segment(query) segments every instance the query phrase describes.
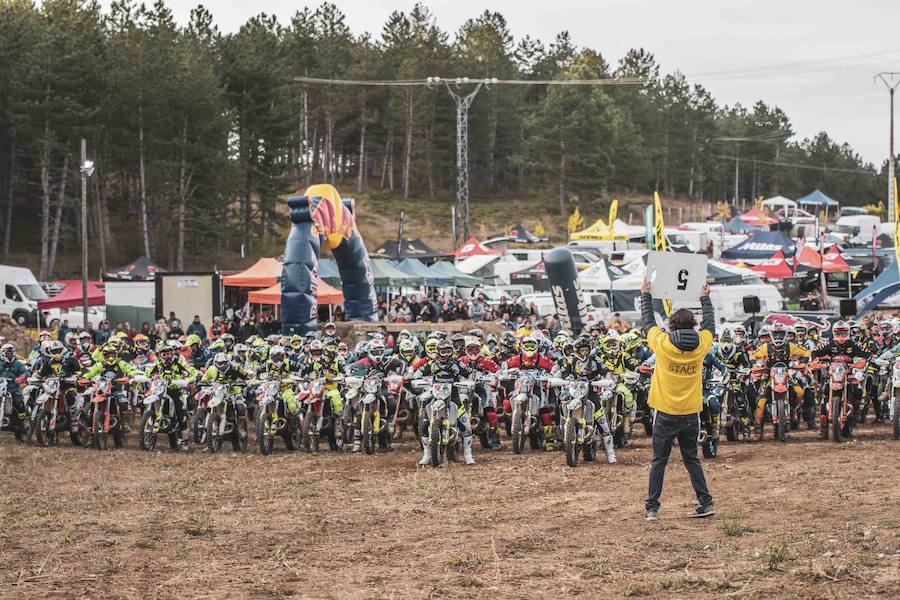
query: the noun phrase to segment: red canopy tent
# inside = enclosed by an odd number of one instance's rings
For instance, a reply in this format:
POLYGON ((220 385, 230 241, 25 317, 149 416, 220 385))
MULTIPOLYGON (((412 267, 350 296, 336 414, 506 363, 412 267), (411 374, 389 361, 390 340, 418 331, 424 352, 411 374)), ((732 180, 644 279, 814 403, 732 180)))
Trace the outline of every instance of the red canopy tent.
MULTIPOLYGON (((249 302, 256 304, 281 305, 281 283, 277 283, 265 289, 250 292, 248 296, 249 302)), ((330 305, 343 303, 344 299, 342 292, 326 283, 321 279, 317 278, 317 284, 316 295, 318 304, 323 305, 330 305)))
POLYGON ((750 269, 760 274, 767 279, 783 279, 792 277, 794 275, 793 270, 786 260, 783 251, 777 251, 773 256, 757 265, 751 266, 750 269))
POLYGON ((455 251, 454 255, 458 259, 479 255, 491 255, 502 254, 501 251, 491 249, 479 241, 473 236, 455 251))
POLYGON ((260 288, 268 287, 278 283, 283 267, 281 262, 274 258, 262 258, 242 272, 226 276, 222 279, 225 286, 260 288))
POLYGON ((768 226, 777 223, 777 219, 771 218, 755 207, 739 216, 744 222, 751 226, 768 228, 768 226))
MULTIPOLYGON (((64 309, 83 305, 82 280, 61 280, 54 283, 64 286, 62 290, 51 298, 44 300, 38 302, 38 309, 44 309, 59 308, 64 309)), ((100 288, 101 282, 88 281, 88 305, 92 306, 105 304, 105 294, 100 288)))
POLYGON ((835 246, 833 246, 825 252, 822 258, 822 268, 826 273, 847 272, 852 271, 849 264, 841 255, 839 249, 835 246))

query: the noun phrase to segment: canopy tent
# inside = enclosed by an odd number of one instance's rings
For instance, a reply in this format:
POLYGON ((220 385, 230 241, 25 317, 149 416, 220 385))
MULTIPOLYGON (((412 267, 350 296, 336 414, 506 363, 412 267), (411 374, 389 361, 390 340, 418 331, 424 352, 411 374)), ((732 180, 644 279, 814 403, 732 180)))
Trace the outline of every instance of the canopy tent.
MULTIPOLYGON (((248 297, 248 302, 256 304, 281 305, 281 284, 277 283, 267 288, 249 292, 248 297)), ((317 277, 316 284, 315 296, 319 305, 330 305, 343 303, 344 299, 342 292, 326 283, 321 279, 317 277)))
POLYGON ((777 210, 784 207, 789 207, 796 208, 798 204, 794 201, 781 195, 777 195, 766 199, 762 202, 763 206, 771 210, 777 210))
POLYGON ((824 252, 822 259, 822 268, 827 272, 845 272, 856 271, 861 268, 861 263, 852 259, 845 259, 841 254, 840 250, 837 246, 833 246, 824 252))
MULTIPOLYGON (((38 308, 42 310, 56 308, 65 309, 77 306, 82 306, 83 298, 82 280, 60 280, 53 282, 60 287, 60 291, 48 299, 38 301, 38 308)), ((92 306, 105 304, 105 292, 98 287, 103 283, 92 281, 88 281, 87 287, 88 297, 88 305, 92 306)))
POLYGON ((779 250, 769 258, 756 265, 750 267, 750 269, 760 274, 767 279, 783 279, 793 277, 794 273, 791 265, 787 263, 783 252, 779 250))
POLYGON ((384 258, 394 260, 401 260, 409 257, 423 259, 431 259, 445 256, 444 253, 433 249, 420 239, 403 239, 399 246, 399 253, 397 239, 386 241, 369 254, 375 258, 384 258))
POLYGON ((421 278, 425 286, 430 287, 448 287, 453 285, 453 278, 446 275, 436 273, 417 259, 408 258, 398 263, 392 263, 397 269, 408 275, 421 278))
MULTIPOLYGON (((571 240, 606 240, 610 239, 610 227, 600 218, 587 228, 581 231, 572 233, 570 237, 571 240)), ((614 226, 613 231, 614 235, 614 239, 629 239, 629 232, 622 229, 618 229, 614 226)))
POLYGON ((741 219, 746 223, 751 226, 764 228, 768 228, 768 226, 778 223, 778 220, 767 215, 757 208, 755 207, 740 215, 741 219))
POLYGON ((550 287, 549 280, 547 276, 545 264, 542 260, 536 264, 516 272, 510 273, 510 284, 515 285, 531 285, 536 292, 544 292, 549 291, 550 287))
POLYGON ((792 257, 795 252, 795 242, 780 232, 764 231, 755 232, 751 237, 736 245, 723 251, 722 258, 729 260, 765 260, 771 257, 776 252, 781 251, 785 257, 792 257))
POLYGON ((894 242, 893 237, 887 234, 881 233, 875 240, 875 244, 876 248, 894 248, 894 242))
POLYGON ((630 225, 618 218, 614 222, 614 232, 618 238, 619 234, 621 234, 629 239, 635 237, 645 237, 646 233, 646 229, 644 226, 630 225))
POLYGON ((488 255, 495 255, 502 254, 502 251, 489 248, 478 240, 473 236, 455 251, 454 255, 457 260, 460 260, 471 256, 488 255))
POLYGON ((318 265, 318 274, 319 278, 333 286, 338 286, 342 285, 340 273, 335 260, 333 259, 320 259, 318 265))
POLYGON ((613 281, 632 274, 611 264, 606 260, 601 260, 591 265, 588 269, 578 273, 578 279, 582 289, 611 289, 613 281))
POLYGON ((438 261, 429 267, 430 271, 437 276, 442 276, 451 278, 454 286, 463 287, 475 287, 483 284, 483 279, 466 273, 456 268, 452 263, 445 261, 438 261))
POLYGON ((373 276, 373 284, 377 287, 416 287, 422 285, 422 278, 409 275, 397 269, 388 260, 374 259, 370 261, 373 276))
POLYGON ((809 206, 814 207, 817 209, 839 206, 839 202, 829 197, 818 189, 816 189, 811 193, 796 200, 796 203, 801 206, 809 206))
POLYGON ((767 230, 767 228, 749 224, 740 217, 742 216, 736 216, 725 224, 725 229, 730 232, 735 233, 750 233, 767 230))
POLYGON ((222 279, 225 286, 257 288, 261 289, 278 283, 282 274, 283 266, 276 258, 261 258, 255 263, 243 271, 238 273, 226 276, 222 279))
POLYGON ((487 267, 500 259, 500 254, 495 254, 493 255, 477 255, 466 258, 456 263, 457 269, 466 274, 473 274, 487 267))
POLYGON ((743 277, 740 273, 720 267, 712 261, 709 261, 707 265, 707 283, 711 285, 739 285, 743 283, 743 277))
POLYGON ((155 279, 155 274, 167 272, 161 268, 146 257, 142 256, 133 262, 110 273, 105 273, 105 278, 113 280, 135 280, 139 281, 155 279))
POLYGON ((843 272, 847 272, 851 270, 850 264, 841 256, 839 252, 834 246, 830 251, 820 255, 820 253, 810 246, 803 246, 797 258, 797 263, 809 269, 816 270, 822 270, 827 273, 843 272))

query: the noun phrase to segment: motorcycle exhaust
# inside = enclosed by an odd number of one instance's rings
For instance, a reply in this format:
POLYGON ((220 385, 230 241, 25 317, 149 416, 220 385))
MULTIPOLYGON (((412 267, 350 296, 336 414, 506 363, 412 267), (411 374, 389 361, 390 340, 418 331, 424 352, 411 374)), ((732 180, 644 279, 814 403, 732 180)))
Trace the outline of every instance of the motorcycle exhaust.
POLYGON ((498 418, 503 418, 506 414, 506 412, 504 408, 502 403, 498 403, 498 405, 495 410, 495 414, 496 414, 498 418))
POLYGON ((698 438, 698 443, 701 444, 705 442, 708 436, 706 431, 705 430, 701 430, 699 435, 698 438))
POLYGON ((119 422, 119 418, 113 415, 110 415, 109 424, 109 429, 110 431, 116 428, 119 422))
POLYGON ((404 408, 402 409, 398 409, 397 418, 398 422, 405 423, 409 422, 411 415, 410 411, 404 408))
POLYGON ((476 416, 474 416, 470 418, 470 423, 473 430, 476 430, 479 426, 481 422, 480 418, 476 416))
POLYGON ((285 427, 287 422, 286 419, 282 418, 283 417, 278 417, 278 418, 274 420, 274 423, 276 430, 280 430, 284 428, 285 427))

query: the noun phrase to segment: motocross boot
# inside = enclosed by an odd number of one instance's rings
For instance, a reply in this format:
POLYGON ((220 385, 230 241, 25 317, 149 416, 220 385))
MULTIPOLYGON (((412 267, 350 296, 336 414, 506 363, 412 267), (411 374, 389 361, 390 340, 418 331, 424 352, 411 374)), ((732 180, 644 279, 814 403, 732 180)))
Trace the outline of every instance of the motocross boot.
POLYGON ((180 431, 178 437, 178 451, 188 451, 189 449, 188 441, 189 433, 188 429, 185 428, 180 431))
POLYGON ((423 453, 422 457, 418 463, 418 465, 429 465, 431 462, 432 456, 430 444, 428 440, 422 436, 421 441, 423 448, 423 453))
POLYGON ((463 451, 465 464, 470 465, 476 464, 472 454, 472 436, 467 436, 462 438, 463 451))
POLYGON ((489 436, 491 441, 492 448, 496 449, 501 447, 501 440, 498 425, 490 428, 489 436))
POLYGON ((717 439, 719 436, 720 419, 720 415, 713 415, 711 418, 711 428, 710 437, 717 439))
POLYGON ((555 451, 555 429, 553 425, 548 425, 543 427, 544 438, 545 446, 545 451, 550 452, 555 451))
POLYGON ((763 441, 763 423, 761 422, 756 425, 756 430, 755 437, 756 441, 760 442, 763 441))
POLYGON ((354 440, 352 448, 352 453, 357 453, 361 451, 361 444, 362 438, 360 430, 355 430, 354 435, 354 440))
POLYGON ((606 451, 607 459, 609 464, 613 464, 617 463, 617 459, 614 447, 613 436, 611 435, 603 435, 603 443, 606 451))
POLYGON ((829 435, 829 423, 827 414, 820 414, 820 427, 819 440, 827 440, 829 435))

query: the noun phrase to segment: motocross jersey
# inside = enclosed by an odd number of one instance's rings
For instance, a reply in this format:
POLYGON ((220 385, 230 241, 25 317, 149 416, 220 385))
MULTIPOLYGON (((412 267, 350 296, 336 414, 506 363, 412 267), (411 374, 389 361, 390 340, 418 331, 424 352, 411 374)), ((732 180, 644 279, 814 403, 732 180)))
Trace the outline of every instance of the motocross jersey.
POLYGON ((463 365, 469 367, 472 371, 479 372, 485 372, 496 373, 499 369, 499 367, 491 358, 481 355, 474 359, 471 359, 467 354, 458 361, 463 365))
POLYGON ((281 364, 276 364, 270 359, 262 364, 257 373, 258 377, 265 373, 271 379, 282 379, 290 376, 292 372, 291 365, 288 360, 284 360, 281 364))
POLYGON ((82 373, 82 377, 86 379, 92 379, 99 375, 104 379, 115 379, 123 377, 133 377, 139 373, 132 365, 123 360, 118 360, 112 364, 108 364, 104 361, 99 362, 87 369, 82 373))
POLYGON ((794 359, 801 358, 809 358, 812 354, 804 348, 788 342, 779 347, 779 346, 769 343, 764 344, 749 357, 753 360, 763 360, 769 368, 777 363, 787 363, 794 359))
POLYGON ((824 357, 835 358, 833 357, 844 355, 854 358, 859 358, 868 359, 871 355, 858 346, 854 340, 848 340, 845 344, 840 344, 832 339, 813 352, 814 358, 824 357))
POLYGON ((17 380, 24 377, 26 378, 30 375, 30 371, 24 363, 17 358, 10 362, 0 361, 0 378, 4 378, 8 380, 7 389, 12 395, 18 393, 20 389, 20 385, 17 380))
POLYGON ((718 346, 715 350, 716 357, 728 370, 732 371, 750 366, 750 361, 747 353, 740 349, 735 349, 731 356, 724 356, 718 346))
POLYGON ((225 370, 220 370, 214 365, 210 367, 206 371, 201 378, 201 383, 225 383, 229 384, 241 380, 245 380, 251 377, 250 373, 241 366, 236 364, 231 363, 225 370))
POLYGON ((550 372, 555 364, 545 355, 537 354, 531 357, 524 356, 524 353, 519 353, 508 359, 505 363, 506 369, 537 369, 550 372))
POLYGON ((196 378, 198 371, 192 366, 180 355, 176 355, 175 359, 169 364, 164 364, 161 360, 156 362, 145 371, 145 376, 149 378, 157 376, 161 379, 171 382, 181 379, 190 381, 196 378))
POLYGON ((605 370, 598 362, 593 354, 582 360, 578 355, 572 355, 557 363, 554 371, 560 378, 571 379, 586 380, 591 381, 601 376, 605 370))
POLYGON ((321 377, 325 377, 327 384, 325 389, 332 389, 338 385, 331 381, 343 372, 344 368, 343 362, 339 359, 335 358, 331 362, 327 362, 320 358, 319 359, 308 361, 301 371, 301 377, 305 378, 311 375, 316 378, 321 377))
POLYGON ((440 361, 435 360, 425 365, 419 372, 423 377, 431 376, 434 383, 453 383, 464 379, 468 379, 474 372, 471 368, 466 365, 454 360, 445 363, 440 361))
POLYGON ((597 352, 597 362, 608 372, 618 374, 623 374, 627 371, 633 371, 637 369, 639 365, 635 360, 621 352, 615 356, 609 356, 601 352, 597 352))
POLYGON ((389 373, 397 371, 403 371, 406 365, 403 361, 394 357, 384 360, 378 364, 375 364, 366 357, 350 364, 347 368, 350 373, 366 376, 373 371, 379 372, 383 377, 389 373))
POLYGON ((64 358, 60 361, 52 361, 45 358, 39 359, 39 363, 34 370, 37 375, 42 378, 54 377, 65 378, 77 374, 80 370, 80 366, 76 359, 70 355, 64 358))

